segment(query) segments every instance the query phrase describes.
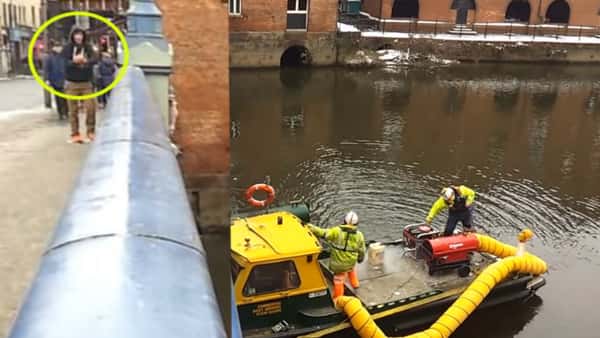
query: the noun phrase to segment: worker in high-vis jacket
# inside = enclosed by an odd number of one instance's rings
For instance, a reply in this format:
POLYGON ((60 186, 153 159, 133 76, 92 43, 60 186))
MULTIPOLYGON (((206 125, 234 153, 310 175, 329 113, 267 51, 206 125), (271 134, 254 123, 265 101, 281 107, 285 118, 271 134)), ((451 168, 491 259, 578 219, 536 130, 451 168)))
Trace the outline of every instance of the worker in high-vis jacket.
POLYGON ((353 211, 349 211, 344 218, 344 224, 328 229, 323 229, 315 226, 309 225, 310 230, 319 238, 323 239, 329 243, 331 247, 331 251, 329 263, 329 268, 334 274, 334 298, 344 295, 344 285, 346 274, 348 274, 352 288, 359 288, 359 281, 357 275, 355 266, 364 260, 366 249, 365 241, 363 235, 358 229, 358 215, 353 211))
POLYGON ((457 224, 460 220, 465 231, 473 231, 473 212, 474 208, 475 192, 471 189, 463 185, 460 186, 452 186, 442 189, 440 196, 433 205, 426 219, 426 223, 430 224, 438 213, 447 207, 449 210, 449 214, 444 233, 445 237, 453 234, 457 224))

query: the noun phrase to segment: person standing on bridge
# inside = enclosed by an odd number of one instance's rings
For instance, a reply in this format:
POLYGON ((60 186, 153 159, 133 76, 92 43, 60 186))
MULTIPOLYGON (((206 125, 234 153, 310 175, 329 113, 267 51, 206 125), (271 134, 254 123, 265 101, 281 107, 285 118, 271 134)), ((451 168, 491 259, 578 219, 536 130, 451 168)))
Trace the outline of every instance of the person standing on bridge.
POLYGON ((356 271, 356 263, 364 260, 366 249, 363 233, 358 230, 358 215, 353 211, 349 211, 344 218, 344 224, 328 229, 323 229, 309 224, 309 229, 319 238, 326 240, 331 246, 331 253, 329 263, 329 268, 334 274, 334 299, 344 294, 344 285, 346 274, 348 274, 352 287, 356 289, 359 288, 359 282, 356 271))
MULTIPOLYGON (((92 94, 93 90, 93 66, 96 62, 96 56, 94 51, 91 46, 86 42, 86 31, 80 28, 74 27, 71 31, 69 43, 64 48, 62 54, 66 61, 66 79, 65 90, 67 94, 78 96, 92 94)), ((82 143, 83 141, 79 132, 79 120, 78 111, 79 101, 75 100, 68 100, 68 104, 71 124, 71 141, 75 143, 82 143)), ((86 114, 87 136, 90 141, 95 138, 95 123, 96 103, 96 99, 88 99, 83 102, 86 114)))
POLYGON ((449 208, 449 215, 444 232, 444 236, 449 236, 453 234, 457 224, 460 220, 465 231, 473 231, 473 215, 475 195, 475 191, 463 185, 460 186, 452 186, 442 189, 440 196, 433 205, 426 219, 426 223, 430 224, 438 213, 445 208, 449 208))
MULTIPOLYGON (((107 52, 102 52, 101 54, 102 56, 98 64, 98 90, 101 90, 107 87, 114 81, 115 75, 117 71, 117 67, 112 57, 111 53, 107 52)), ((110 91, 98 97, 102 108, 106 106, 108 99, 110 95, 110 91)))
MULTIPOLYGON (((60 54, 62 50, 60 45, 54 44, 51 49, 51 53, 44 59, 44 80, 57 91, 62 93, 64 88, 65 74, 65 60, 60 54)), ((55 95, 55 101, 58 114, 60 120, 65 119, 68 113, 66 100, 63 98, 55 95)))

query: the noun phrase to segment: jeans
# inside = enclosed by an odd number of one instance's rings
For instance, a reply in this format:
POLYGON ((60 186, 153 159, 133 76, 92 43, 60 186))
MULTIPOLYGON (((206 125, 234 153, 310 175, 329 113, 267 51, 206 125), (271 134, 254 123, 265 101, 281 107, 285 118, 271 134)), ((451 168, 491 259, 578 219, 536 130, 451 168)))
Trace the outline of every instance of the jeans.
MULTIPOLYGON (((56 95, 54 95, 56 107, 60 118, 66 117, 68 114, 67 103, 66 99, 63 98, 56 95)), ((64 88, 60 87, 54 87, 57 91, 62 93, 64 88)))

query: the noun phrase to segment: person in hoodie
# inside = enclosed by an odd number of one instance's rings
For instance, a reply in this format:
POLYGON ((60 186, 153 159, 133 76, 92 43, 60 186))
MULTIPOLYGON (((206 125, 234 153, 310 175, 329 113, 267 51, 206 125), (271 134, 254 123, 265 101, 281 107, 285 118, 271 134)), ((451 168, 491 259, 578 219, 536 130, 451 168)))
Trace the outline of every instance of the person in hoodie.
MULTIPOLYGON (((65 80, 65 93, 79 96, 93 94, 93 67, 96 62, 96 56, 92 47, 86 42, 86 31, 75 26, 71 31, 69 42, 63 49, 62 54, 66 64, 65 80)), ((75 143, 82 143, 83 139, 80 135, 79 129, 78 100, 68 100, 68 108, 70 117, 71 131, 71 141, 75 143)), ((86 116, 87 136, 90 141, 95 138, 95 125, 96 103, 95 99, 88 99, 83 101, 83 106, 85 110, 86 116)))
MULTIPOLYGON (((44 65, 44 80, 57 91, 62 93, 64 91, 65 69, 65 60, 60 54, 62 50, 62 47, 54 43, 50 53, 45 60, 44 65)), ((61 120, 66 118, 68 113, 67 108, 67 103, 65 99, 56 95, 55 96, 55 101, 60 121, 61 120)))
MULTIPOLYGON (((117 67, 114 61, 110 52, 106 51, 102 53, 102 57, 98 65, 98 89, 101 90, 105 88, 111 84, 114 80, 117 67)), ((110 95, 110 91, 99 97, 100 104, 105 107, 108 99, 110 95)))

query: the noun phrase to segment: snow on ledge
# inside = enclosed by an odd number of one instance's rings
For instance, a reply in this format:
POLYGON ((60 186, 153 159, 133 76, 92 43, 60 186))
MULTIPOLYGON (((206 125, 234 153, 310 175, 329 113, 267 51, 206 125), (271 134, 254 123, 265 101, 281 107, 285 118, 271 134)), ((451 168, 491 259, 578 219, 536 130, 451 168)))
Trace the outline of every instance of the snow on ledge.
POLYGON ((554 43, 588 44, 600 44, 600 38, 593 37, 559 36, 557 40, 556 36, 542 36, 520 35, 490 34, 486 36, 482 34, 470 35, 444 34, 439 34, 435 35, 431 34, 411 34, 399 32, 362 32, 361 36, 366 37, 400 38, 432 39, 437 40, 468 41, 493 42, 518 42, 522 43, 526 42, 533 43, 537 42, 554 43))
POLYGON ((338 31, 343 32, 359 32, 361 31, 354 26, 338 22, 337 25, 338 31))

